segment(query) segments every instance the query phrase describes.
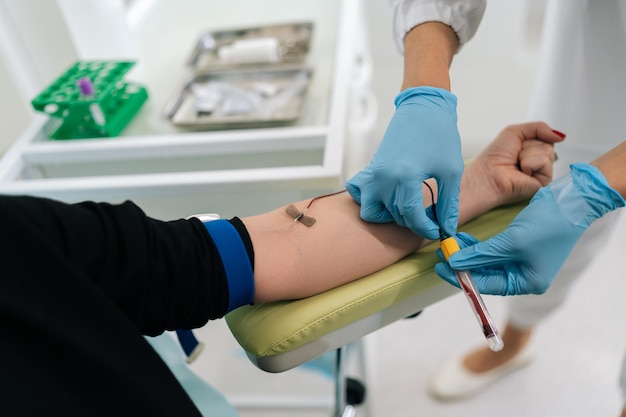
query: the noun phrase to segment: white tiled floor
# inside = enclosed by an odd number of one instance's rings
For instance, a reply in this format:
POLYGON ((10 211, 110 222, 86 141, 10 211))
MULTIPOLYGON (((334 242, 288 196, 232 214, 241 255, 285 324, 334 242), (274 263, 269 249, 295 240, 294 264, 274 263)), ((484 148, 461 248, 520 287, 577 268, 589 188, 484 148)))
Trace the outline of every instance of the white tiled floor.
MULTIPOLYGON (((537 328, 535 342, 540 356, 529 367, 507 377, 478 397, 458 403, 439 403, 428 397, 425 388, 429 377, 451 356, 483 342, 463 297, 459 294, 429 308, 421 316, 390 325, 367 338, 367 345, 375 362, 372 381, 368 387, 373 412, 369 417, 402 417, 417 416, 440 417, 466 415, 523 417, 532 416, 618 416, 621 405, 617 382, 619 368, 626 345, 624 327, 626 282, 623 278, 623 253, 626 246, 626 216, 623 217, 611 249, 599 254, 595 262, 573 288, 564 306, 537 328)), ((542 1, 509 0, 505 2, 490 2, 482 25, 474 40, 456 57, 452 72, 453 88, 459 99, 459 124, 466 156, 474 156, 504 125, 524 121, 532 85, 536 59, 533 41, 536 36, 524 32, 526 6, 542 1)), ((284 374, 266 374, 256 369, 244 358, 223 323, 215 322, 200 331, 200 337, 211 341, 212 350, 203 355, 211 361, 196 365, 210 382, 230 397, 240 400, 245 392, 267 399, 274 395, 323 395, 330 399, 332 386, 327 377, 310 369, 295 370, 284 374)), ((381 136, 393 111, 393 99, 400 84, 402 59, 393 48, 387 3, 381 0, 367 1, 374 66, 375 91, 379 101, 380 120, 377 126, 377 137, 381 136)), ((306 417, 329 416, 330 411, 292 410, 241 410, 242 417, 297 416, 306 417)), ((499 297, 484 297, 493 316, 500 325, 506 320, 506 299, 499 297)))

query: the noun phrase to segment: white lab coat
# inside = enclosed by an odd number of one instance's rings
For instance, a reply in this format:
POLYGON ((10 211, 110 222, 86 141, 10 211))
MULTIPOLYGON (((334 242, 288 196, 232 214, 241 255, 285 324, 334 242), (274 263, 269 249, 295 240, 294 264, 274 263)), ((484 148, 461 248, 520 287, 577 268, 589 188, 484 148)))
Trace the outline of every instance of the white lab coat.
POLYGON ((436 21, 441 22, 453 28, 459 39, 459 48, 473 37, 482 19, 486 4, 486 0, 388 0, 391 7, 392 15, 393 38, 397 49, 402 54, 404 50, 403 41, 406 33, 419 24, 430 21, 436 21))
POLYGON ((558 145, 559 156, 573 160, 584 160, 593 159, 626 139, 626 0, 549 0, 547 5, 541 53, 535 88, 530 108, 530 118, 543 120, 568 135, 566 141, 558 145))
MULTIPOLYGON (((590 161, 626 139, 626 0, 550 0, 547 5, 537 79, 529 113, 531 119, 545 121, 553 127, 567 134, 566 140, 555 147, 560 159, 555 166, 555 176, 561 176, 569 172, 569 164, 579 161, 590 161)), ((532 327, 561 304, 572 281, 583 273, 604 244, 608 243, 617 222, 623 220, 623 210, 619 210, 599 221, 595 222, 583 236, 547 293, 540 297, 522 297, 509 300, 511 321, 519 326, 532 327)))
MULTIPOLYGON (((545 121, 555 128, 567 134, 567 139, 556 147, 560 160, 555 166, 555 175, 560 176, 568 172, 569 164, 578 161, 589 161, 626 139, 626 0, 549 0, 547 5, 538 74, 529 115, 531 119, 545 121)), ((623 208, 594 223, 583 236, 546 294, 536 297, 531 296, 514 298, 509 301, 510 321, 520 326, 533 326, 561 305, 573 280, 582 275, 597 253, 609 242, 616 225, 625 219, 623 208)), ((623 360, 619 385, 626 405, 626 354, 623 360)))

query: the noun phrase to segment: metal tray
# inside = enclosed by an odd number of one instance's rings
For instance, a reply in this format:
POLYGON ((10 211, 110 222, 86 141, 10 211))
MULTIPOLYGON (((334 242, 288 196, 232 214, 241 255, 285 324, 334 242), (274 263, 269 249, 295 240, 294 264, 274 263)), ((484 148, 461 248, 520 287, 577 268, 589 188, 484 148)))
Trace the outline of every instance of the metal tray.
POLYGON ((279 24, 260 27, 250 27, 208 32, 203 33, 198 39, 188 60, 187 65, 195 70, 220 69, 256 65, 303 64, 309 51, 313 28, 313 24, 309 22, 297 22, 295 23, 279 24), (277 60, 270 62, 231 63, 221 62, 219 56, 220 48, 232 46, 235 42, 259 40, 264 38, 271 38, 276 40, 278 44, 278 53, 277 60))
POLYGON ((223 71, 209 71, 190 74, 185 80, 165 109, 165 117, 174 125, 192 128, 215 129, 245 127, 260 127, 289 124, 297 120, 301 115, 303 104, 313 71, 304 66, 257 69, 247 69, 223 71))

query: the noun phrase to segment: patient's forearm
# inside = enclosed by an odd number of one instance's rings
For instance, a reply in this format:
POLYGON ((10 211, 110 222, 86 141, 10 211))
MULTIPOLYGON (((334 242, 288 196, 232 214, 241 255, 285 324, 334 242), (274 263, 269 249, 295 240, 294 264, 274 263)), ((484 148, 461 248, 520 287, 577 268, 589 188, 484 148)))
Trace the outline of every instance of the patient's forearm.
POLYGON ((404 76, 401 90, 411 87, 426 86, 438 87, 450 90, 450 80, 448 70, 458 46, 458 38, 452 28, 440 22, 426 22, 415 27, 407 34, 404 40, 404 76))
MULTIPOLYGON (((409 230, 393 223, 375 224, 362 221, 359 215, 359 206, 345 193, 316 200, 306 213, 317 221, 312 227, 308 227, 290 217, 283 207, 268 213, 242 219, 251 237, 255 253, 255 301, 260 302, 307 297, 327 290, 370 274, 387 266, 425 245, 428 241, 415 235, 409 230)), ((463 223, 491 209, 479 198, 473 198, 472 188, 465 179, 462 186, 459 223, 463 223)), ((423 193, 426 206, 431 204, 430 191, 424 187, 423 193)), ((310 199, 294 204, 300 210, 304 210, 310 199)))
POLYGON ((610 185, 626 199, 626 175, 625 171, 626 163, 626 140, 590 163, 600 169, 603 173, 610 185))

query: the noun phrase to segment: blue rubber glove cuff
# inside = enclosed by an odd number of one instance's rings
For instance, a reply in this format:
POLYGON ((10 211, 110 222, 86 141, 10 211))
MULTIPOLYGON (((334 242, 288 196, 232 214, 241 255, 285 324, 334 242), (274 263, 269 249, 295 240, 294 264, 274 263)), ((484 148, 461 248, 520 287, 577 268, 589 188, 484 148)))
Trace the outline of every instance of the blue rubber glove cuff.
POLYGON ((249 259, 248 254, 239 234, 233 225, 226 220, 216 220, 203 223, 215 244, 222 262, 228 284, 229 296, 228 312, 244 305, 249 304, 253 301, 255 287, 253 274, 249 259))
POLYGON ((569 175, 560 178, 554 181, 548 186, 552 193, 557 204, 569 222, 579 227, 588 228, 593 221, 602 217, 609 212, 625 205, 624 199, 610 185, 599 169, 592 165, 583 163, 570 164, 571 171, 569 175))
POLYGON ((456 114, 457 101, 457 97, 452 93, 446 89, 426 86, 422 86, 418 87, 411 87, 404 90, 395 97, 394 102, 396 109, 404 103, 410 103, 412 97, 418 97, 420 100, 424 98, 428 99, 429 96, 433 97, 432 102, 438 106, 439 106, 443 103, 439 99, 444 99, 449 111, 456 114))

